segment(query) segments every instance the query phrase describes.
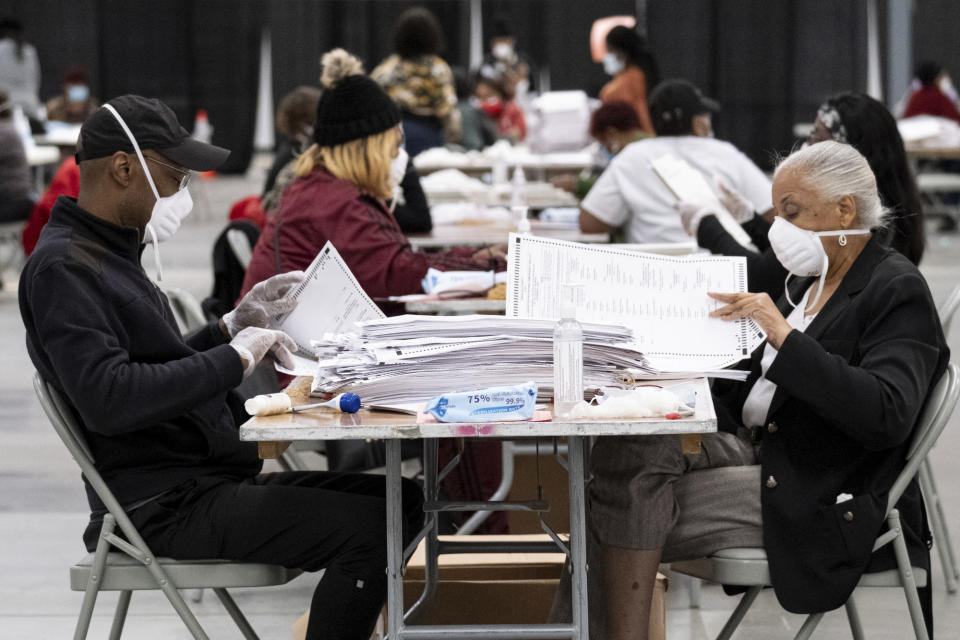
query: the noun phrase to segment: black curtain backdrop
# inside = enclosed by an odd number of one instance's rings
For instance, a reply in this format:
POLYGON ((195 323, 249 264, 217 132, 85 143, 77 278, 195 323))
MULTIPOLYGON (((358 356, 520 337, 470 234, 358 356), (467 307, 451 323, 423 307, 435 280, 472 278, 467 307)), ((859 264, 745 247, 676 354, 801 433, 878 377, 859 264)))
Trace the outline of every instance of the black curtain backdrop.
POLYGON ((252 155, 261 33, 267 12, 266 0, 203 0, 155 0, 151 2, 131 2, 125 0, 0 0, 0 16, 14 16, 25 25, 25 39, 37 48, 42 70, 41 99, 46 100, 60 92, 63 71, 69 64, 82 63, 90 73, 92 95, 104 101, 129 92, 159 98, 170 106, 187 129, 192 130, 197 109, 206 109, 214 129, 213 142, 233 150, 221 172, 244 172, 252 155))
MULTIPOLYGON (((214 142, 234 150, 226 171, 244 171, 252 153, 261 32, 271 31, 273 90, 275 102, 299 84, 318 84, 320 54, 340 45, 362 57, 369 71, 391 52, 390 33, 400 12, 411 6, 424 5, 436 14, 447 36, 446 60, 453 66, 466 66, 469 55, 469 0, 325 0, 156 0, 147 3, 121 0, 0 0, 0 15, 17 16, 26 26, 26 39, 37 47, 43 70, 42 99, 58 93, 64 67, 76 61, 89 67, 93 94, 104 100, 129 91, 159 97, 171 105, 189 130, 197 109, 206 108, 215 129, 214 142)), ((819 101, 836 92, 866 88, 866 0, 647 0, 647 33, 664 78, 687 77, 722 102, 724 109, 716 120, 717 135, 736 144, 763 167, 770 167, 772 153, 788 151, 794 143, 792 124, 812 121, 819 101)), ((597 17, 634 13, 635 0, 482 0, 485 28, 496 13, 506 13, 514 26, 518 45, 538 66, 549 68, 553 90, 583 89, 593 96, 608 79, 589 56, 589 29, 597 17)), ((956 0, 915 0, 915 59, 932 56, 960 77, 960 52, 954 31, 960 9, 956 0)))
POLYGON ((764 169, 773 167, 775 154, 788 152, 797 141, 792 134, 793 123, 814 121, 816 109, 823 99, 838 92, 866 90, 866 9, 865 0, 804 0, 800 2, 770 2, 766 0, 677 0, 669 2, 654 0, 648 2, 648 35, 660 65, 663 78, 686 77, 722 103, 723 111, 713 119, 717 136, 734 143, 764 169))
POLYGON ((913 22, 913 67, 924 60, 933 60, 942 65, 950 74, 955 86, 960 86, 960 35, 957 30, 960 25, 960 3, 956 0, 913 0, 914 11, 913 22))

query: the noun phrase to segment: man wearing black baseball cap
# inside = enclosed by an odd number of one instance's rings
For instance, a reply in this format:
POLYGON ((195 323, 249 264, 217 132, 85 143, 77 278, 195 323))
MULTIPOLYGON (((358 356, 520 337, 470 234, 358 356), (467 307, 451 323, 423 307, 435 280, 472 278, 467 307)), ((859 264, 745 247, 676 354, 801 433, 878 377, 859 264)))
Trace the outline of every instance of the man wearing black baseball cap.
POLYGON ((717 102, 704 96, 696 86, 686 80, 674 79, 661 82, 649 97, 648 108, 657 137, 637 141, 624 148, 611 162, 581 203, 580 228, 586 232, 609 232, 622 228, 630 243, 687 242, 692 238, 685 230, 676 207, 679 200, 652 171, 651 163, 667 156, 682 160, 701 173, 711 184, 716 177, 755 205, 757 212, 771 209, 771 184, 761 170, 732 144, 713 138, 712 117, 721 108, 717 102))
MULTIPOLYGON (((255 286, 229 314, 186 337, 180 333, 167 300, 139 265, 145 239, 155 244, 174 232, 191 205, 186 187, 190 170, 215 169, 230 152, 191 139, 168 107, 157 100, 125 95, 108 102, 82 125, 77 154, 81 175, 78 199, 60 197, 21 276, 18 295, 29 355, 40 375, 62 393, 76 413, 102 476, 155 555, 186 559, 215 558, 279 564, 311 571, 327 569, 315 593, 307 637, 340 640, 368 638, 386 594, 385 491, 383 477, 305 472, 258 475, 262 466, 255 443, 241 442, 227 395, 267 356, 287 363, 297 345, 283 332, 266 328, 297 304, 289 292, 304 279, 303 272, 282 273, 255 286)), ((99 539, 106 507, 88 486, 91 520, 83 539, 91 552, 99 539)), ((416 484, 404 488, 412 514, 422 514, 416 484)), ((419 530, 417 516, 410 516, 410 531, 419 530)))

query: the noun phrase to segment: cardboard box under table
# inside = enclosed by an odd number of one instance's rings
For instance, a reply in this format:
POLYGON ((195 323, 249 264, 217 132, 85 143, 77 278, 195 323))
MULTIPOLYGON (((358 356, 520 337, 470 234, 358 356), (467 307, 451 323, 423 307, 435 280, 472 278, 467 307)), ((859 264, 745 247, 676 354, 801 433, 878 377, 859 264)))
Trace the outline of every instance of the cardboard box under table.
MULTIPOLYGON (((355 414, 340 414, 322 410, 255 418, 240 426, 240 439, 260 442, 261 455, 279 455, 283 449, 282 443, 294 440, 382 439, 386 441, 388 600, 389 638, 396 640, 407 638, 433 639, 492 638, 566 638, 588 640, 588 618, 587 602, 584 487, 587 446, 592 436, 676 434, 700 434, 716 431, 716 418, 707 382, 704 378, 700 383, 694 415, 680 420, 651 419, 486 423, 480 424, 432 423, 418 424, 414 416, 363 410, 355 414), (559 624, 515 623, 438 624, 434 625, 412 624, 427 610, 439 579, 438 557, 442 554, 488 553, 505 551, 501 542, 485 543, 473 536, 458 536, 440 541, 437 536, 437 513, 441 511, 509 510, 542 509, 544 505, 530 502, 485 502, 446 503, 438 499, 437 443, 439 438, 483 438, 512 439, 565 437, 568 443, 566 461, 570 502, 570 541, 565 546, 569 551, 572 570, 572 622, 559 624), (417 538, 425 544, 424 597, 413 610, 403 611, 404 579, 402 566, 415 549, 401 547, 401 439, 420 438, 424 440, 424 489, 427 524, 417 538)), ((536 541, 537 551, 553 551, 551 545, 536 541)), ((302 381, 290 389, 292 395, 305 389, 302 381)), ((304 397, 293 397, 294 405, 303 402, 304 397)), ((512 544, 509 551, 520 550, 512 544)))

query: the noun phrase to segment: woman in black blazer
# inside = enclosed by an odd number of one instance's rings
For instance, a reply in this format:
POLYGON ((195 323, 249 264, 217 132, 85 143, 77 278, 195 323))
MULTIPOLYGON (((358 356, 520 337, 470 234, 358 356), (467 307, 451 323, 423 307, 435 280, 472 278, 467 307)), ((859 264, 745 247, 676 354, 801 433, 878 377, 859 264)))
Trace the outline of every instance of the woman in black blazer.
MULTIPOLYGON (((779 260, 792 275, 786 296, 775 303, 767 293, 710 294, 720 302, 712 315, 727 321, 751 316, 767 331, 767 344, 753 354, 746 384, 717 381, 714 390, 720 432, 705 436, 700 456, 684 456, 677 436, 600 438, 593 450, 588 494, 595 560, 591 565, 592 637, 613 640, 647 638, 650 597, 658 563, 701 557, 724 548, 762 545, 767 551, 775 594, 786 609, 799 614, 832 609, 844 604, 863 572, 895 567, 890 546, 872 555, 872 544, 881 530, 889 488, 904 465, 909 440, 929 390, 945 369, 949 353, 925 279, 904 256, 885 247, 869 230, 882 227, 885 216, 868 163, 853 147, 830 141, 795 152, 778 167, 772 188, 777 217, 768 237, 779 260)), ((914 566, 928 567, 927 530, 918 488, 914 482, 898 504, 914 566)))

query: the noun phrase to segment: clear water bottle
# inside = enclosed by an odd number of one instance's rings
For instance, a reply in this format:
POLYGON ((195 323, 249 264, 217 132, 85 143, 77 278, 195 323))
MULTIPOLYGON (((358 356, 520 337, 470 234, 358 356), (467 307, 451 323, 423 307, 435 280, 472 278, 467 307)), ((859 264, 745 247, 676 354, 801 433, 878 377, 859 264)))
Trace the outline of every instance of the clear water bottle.
POLYGON ((575 405, 583 400, 583 332, 580 324, 576 319, 576 290, 567 284, 561 305, 561 316, 555 327, 553 337, 554 359, 554 415, 558 418, 567 417, 575 405))

